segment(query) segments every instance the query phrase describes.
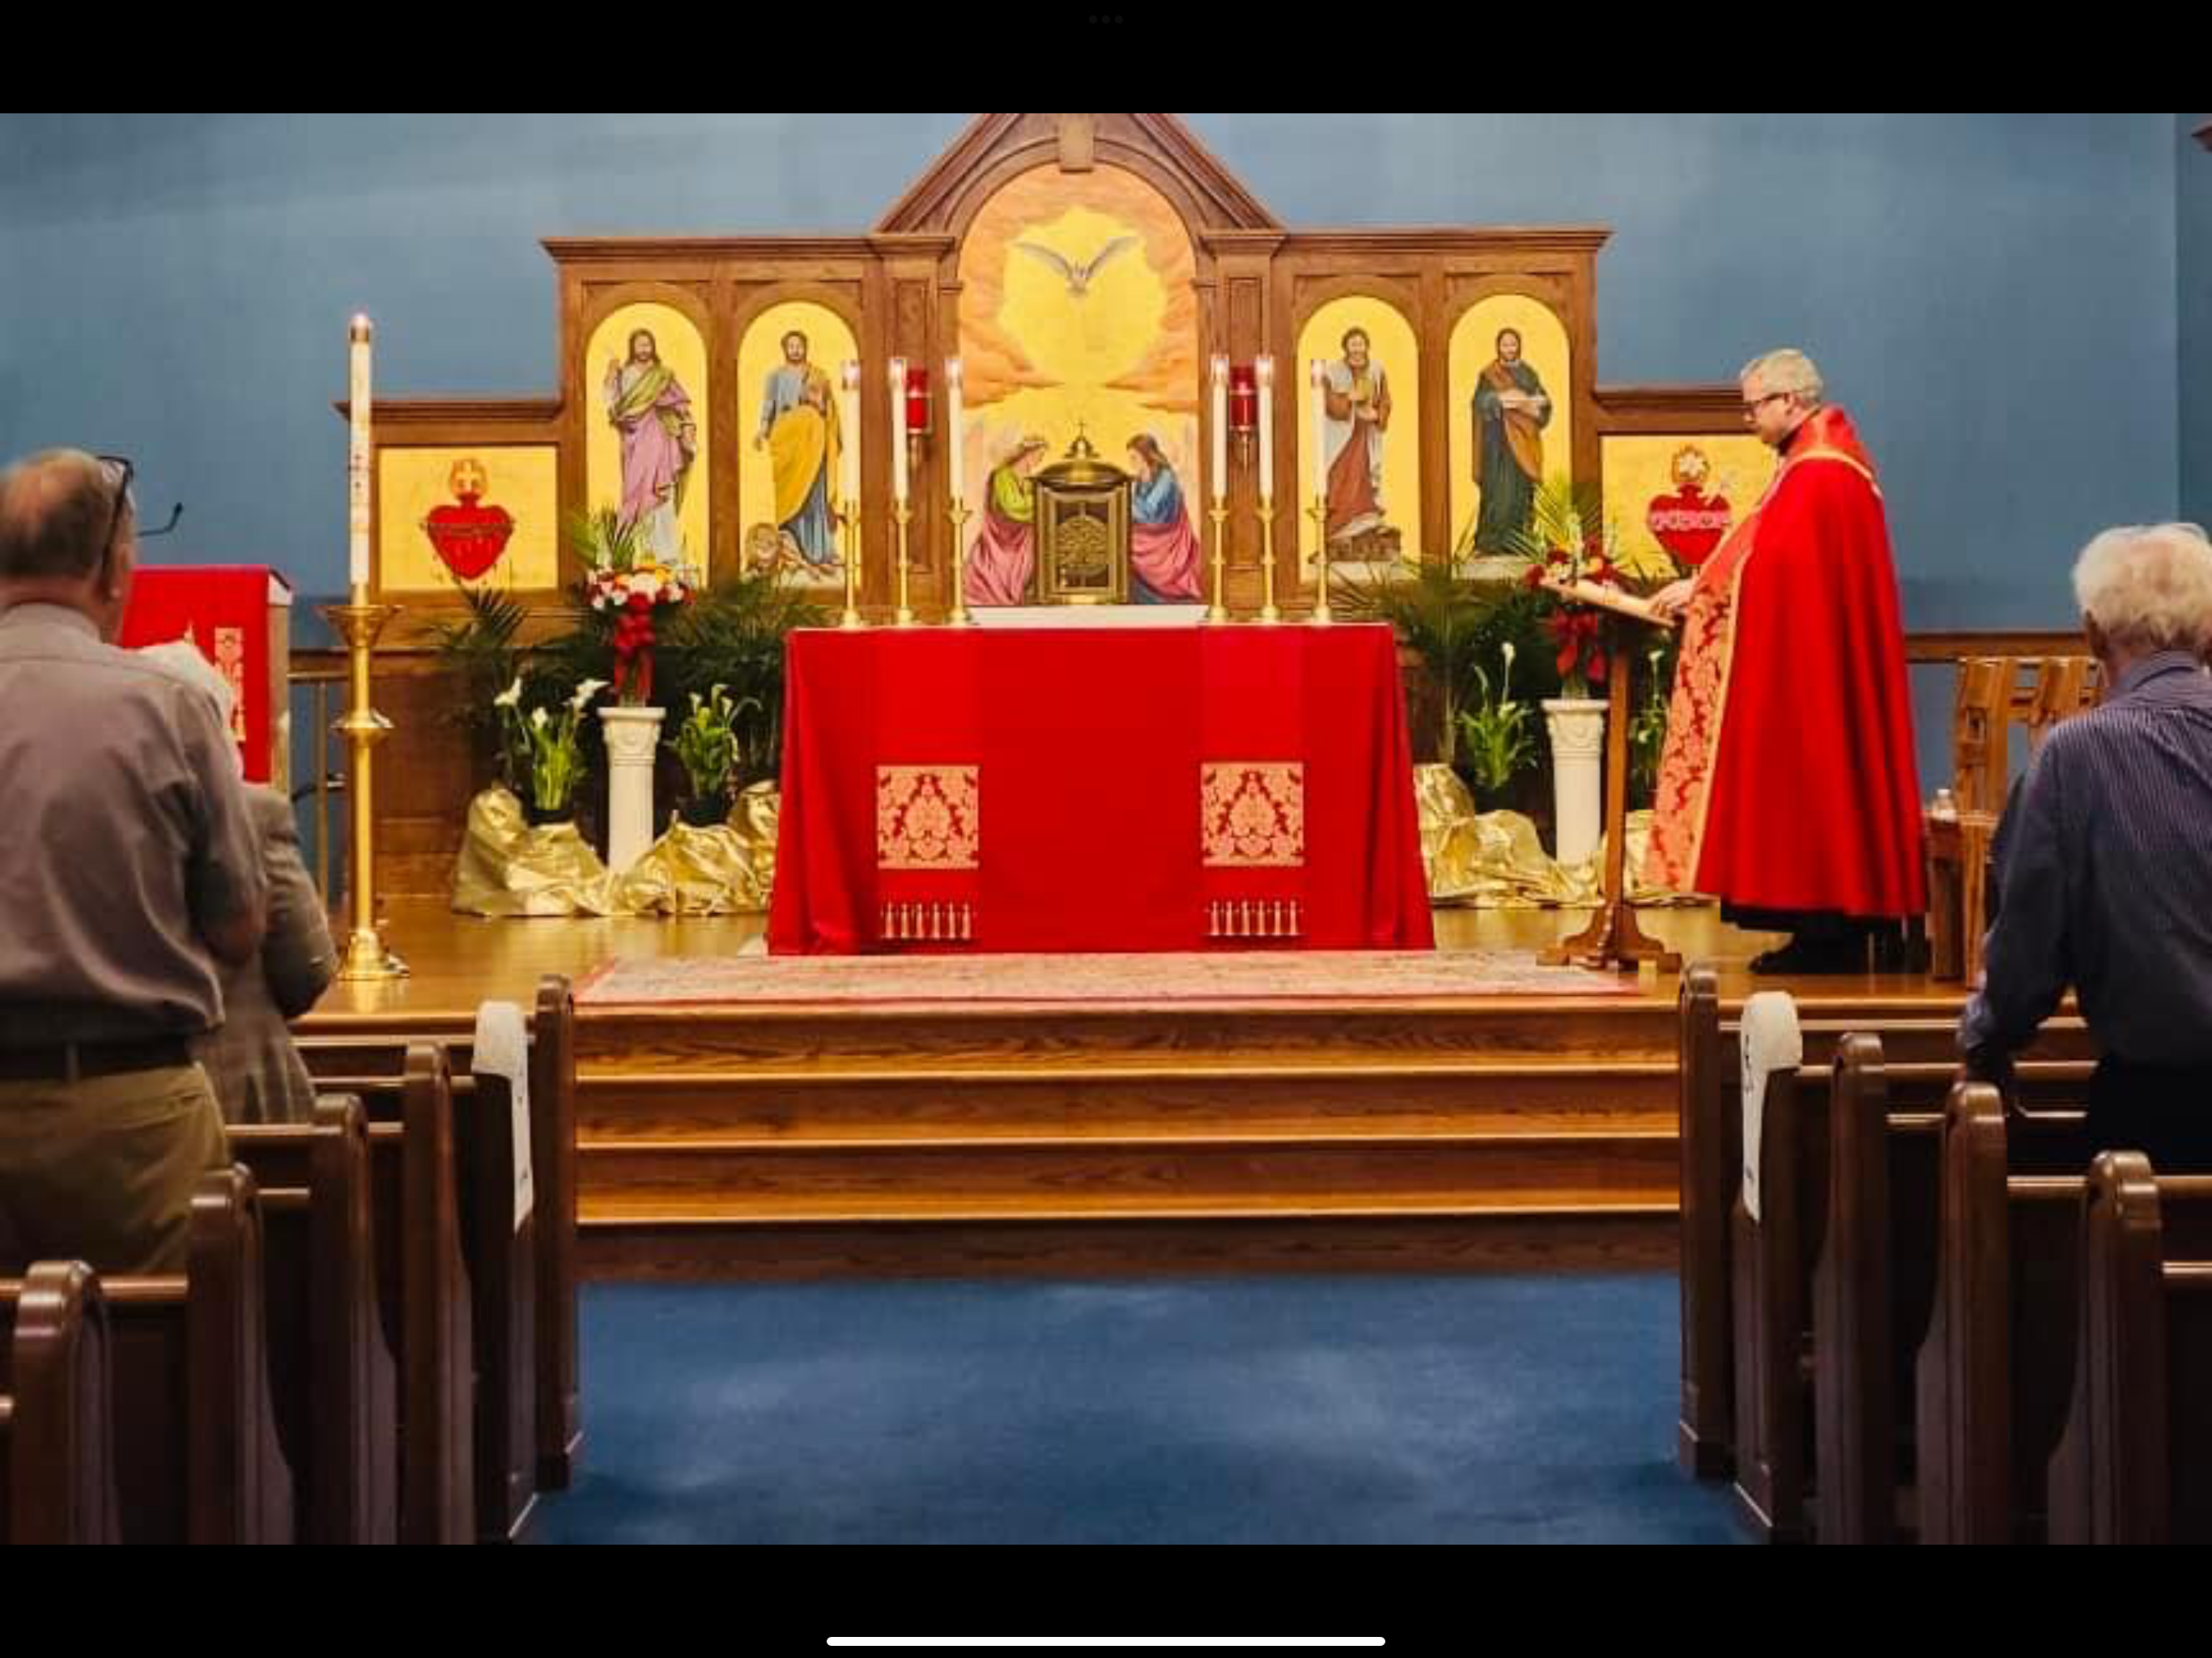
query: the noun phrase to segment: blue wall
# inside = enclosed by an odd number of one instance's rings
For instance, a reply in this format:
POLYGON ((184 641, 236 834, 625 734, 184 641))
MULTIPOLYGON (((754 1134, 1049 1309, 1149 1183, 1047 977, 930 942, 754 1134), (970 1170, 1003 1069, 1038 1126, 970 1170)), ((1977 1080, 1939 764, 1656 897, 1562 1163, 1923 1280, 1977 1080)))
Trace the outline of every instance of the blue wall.
POLYGON ((2212 121, 2212 112, 2178 116, 2177 215, 2179 289, 2181 507, 2184 516, 2201 524, 2212 525, 2212 155, 2193 137, 2196 130, 2212 121))
MULTIPOLYGON (((1607 222, 1616 234, 1601 264, 1600 374, 1609 382, 1724 379, 1759 349, 1798 343, 1817 355, 1884 466, 1910 624, 1920 628, 2064 625, 2071 555, 2095 528, 2179 510, 2185 435, 2193 510, 2210 512, 2212 409, 2201 392, 2212 362, 2212 156, 2182 155, 2176 115, 1314 115, 1192 114, 1191 126, 1287 224, 1607 222)), ((586 233, 846 231, 869 226, 967 119, 931 114, 0 116, 0 453, 66 441, 137 456, 149 512, 185 499, 185 530, 148 551, 172 560, 264 559, 290 569, 308 593, 334 590, 343 570, 343 429, 327 406, 343 391, 344 318, 366 308, 380 321, 381 392, 545 392, 556 384, 553 275, 538 238, 586 233)))

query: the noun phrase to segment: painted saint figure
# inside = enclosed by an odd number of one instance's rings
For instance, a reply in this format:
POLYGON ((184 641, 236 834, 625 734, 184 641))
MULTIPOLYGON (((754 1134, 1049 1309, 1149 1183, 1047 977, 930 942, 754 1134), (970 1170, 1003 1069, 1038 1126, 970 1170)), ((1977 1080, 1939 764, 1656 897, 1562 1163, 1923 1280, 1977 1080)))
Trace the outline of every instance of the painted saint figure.
POLYGON ((1147 433, 1131 439, 1127 447, 1137 477, 1132 491, 1131 570, 1133 601, 1141 604, 1200 602, 1204 558, 1201 544, 1194 531, 1177 476, 1155 438, 1147 433))
POLYGON ((1543 431, 1553 417, 1553 403, 1534 367, 1524 360, 1520 331, 1508 327, 1498 333, 1495 358, 1482 372, 1472 402, 1475 432, 1474 480, 1482 492, 1474 542, 1477 552, 1493 555, 1521 553, 1520 538, 1533 523, 1536 494, 1544 472, 1543 431))
POLYGON ((650 330, 636 329, 629 337, 627 361, 609 361, 603 391, 610 422, 622 434, 622 518, 625 524, 641 527, 647 550, 670 565, 683 562, 684 552, 678 520, 697 448, 696 426, 687 392, 659 355, 656 339, 650 330))
POLYGON ((1036 563, 1035 471, 1048 446, 1042 437, 1027 436, 991 472, 979 529, 971 545, 966 568, 966 596, 970 604, 1003 606, 1030 604, 1036 563))
POLYGON ((1382 498, 1384 440, 1393 410, 1389 378, 1381 365, 1372 360, 1370 337, 1364 329, 1352 328, 1341 337, 1342 358, 1325 365, 1325 451, 1322 462, 1326 481, 1326 534, 1332 549, 1383 527, 1387 508, 1382 498))
POLYGON ((831 494, 843 440, 837 404, 828 374, 809 361, 809 342, 804 332, 791 331, 781 341, 784 361, 766 377, 760 419, 753 447, 768 452, 772 467, 775 523, 811 570, 832 574, 840 568, 836 542, 837 522, 831 494))

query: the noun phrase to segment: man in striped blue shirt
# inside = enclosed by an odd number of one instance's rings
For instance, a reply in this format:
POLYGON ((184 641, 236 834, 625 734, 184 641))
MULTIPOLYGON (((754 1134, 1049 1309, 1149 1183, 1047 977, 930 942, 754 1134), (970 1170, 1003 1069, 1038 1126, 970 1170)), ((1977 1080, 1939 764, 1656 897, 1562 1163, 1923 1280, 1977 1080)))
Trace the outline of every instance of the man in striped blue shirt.
POLYGON ((2088 544, 2073 577, 2090 646, 2102 665, 2108 689, 2104 705, 2050 732, 2006 819, 1996 862, 1996 918, 1988 938, 1984 982, 1966 1009, 1960 1035, 1970 1073, 2000 1082, 2070 986, 2105 1057, 2090 1094, 2088 1133, 2097 1148, 2146 1151, 2156 1166, 2212 1169, 2212 544, 2195 525, 2170 525, 2111 530, 2088 544))

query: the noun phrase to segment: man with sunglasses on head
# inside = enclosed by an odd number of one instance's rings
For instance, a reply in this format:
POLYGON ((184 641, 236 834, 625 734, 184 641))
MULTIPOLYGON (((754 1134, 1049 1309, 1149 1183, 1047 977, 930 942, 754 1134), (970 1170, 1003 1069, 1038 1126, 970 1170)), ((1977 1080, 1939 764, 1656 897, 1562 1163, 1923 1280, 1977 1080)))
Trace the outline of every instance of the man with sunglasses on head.
POLYGON ((1754 961, 1754 971, 1781 975, 1865 972, 1872 941, 1901 957, 1905 921, 1927 912, 1923 830, 1897 580, 1877 473, 1848 416, 1826 401, 1820 373, 1802 352, 1784 349, 1753 360, 1739 377, 1746 425, 1779 455, 1779 471, 1759 507, 1739 523, 1695 576, 1654 596, 1655 609, 1685 623, 1645 878, 1656 885, 1719 897, 1725 919, 1748 930, 1791 932, 1791 943, 1754 961))
POLYGON ((230 743, 209 700, 112 644, 128 604, 138 538, 129 463, 60 449, 27 458, 0 473, 0 1274, 20 1271, 26 1259, 82 1259, 104 1273, 174 1272, 184 1266, 191 1193, 201 1173, 229 1162, 222 1116, 189 1043, 222 1023, 221 966, 252 960, 261 944, 267 898, 260 850, 230 743))

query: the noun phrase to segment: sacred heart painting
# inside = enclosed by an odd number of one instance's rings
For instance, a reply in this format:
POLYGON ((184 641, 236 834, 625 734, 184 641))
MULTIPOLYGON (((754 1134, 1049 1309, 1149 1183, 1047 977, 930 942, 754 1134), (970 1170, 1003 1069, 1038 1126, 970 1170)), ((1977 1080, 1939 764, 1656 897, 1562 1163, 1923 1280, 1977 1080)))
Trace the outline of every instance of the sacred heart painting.
POLYGON ((559 588, 557 449, 552 445, 477 445, 464 446, 380 447, 376 480, 380 591, 390 592, 452 592, 457 585, 520 592, 549 592, 559 588))

